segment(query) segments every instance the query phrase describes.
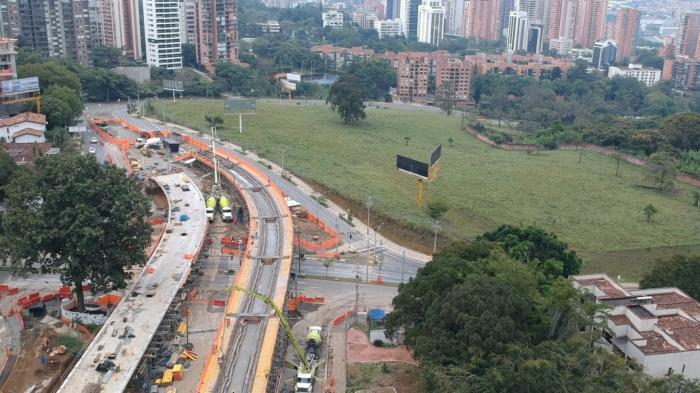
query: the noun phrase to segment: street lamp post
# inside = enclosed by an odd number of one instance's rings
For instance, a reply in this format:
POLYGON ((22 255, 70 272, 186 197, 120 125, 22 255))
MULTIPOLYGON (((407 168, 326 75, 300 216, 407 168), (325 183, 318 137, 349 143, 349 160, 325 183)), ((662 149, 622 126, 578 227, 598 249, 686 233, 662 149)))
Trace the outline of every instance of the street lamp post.
POLYGON ((436 252, 437 246, 437 237, 438 231, 441 227, 440 222, 438 221, 433 222, 434 236, 433 254, 437 253, 436 252))
POLYGON ((366 282, 369 283, 369 269, 371 258, 370 235, 370 220, 371 208, 373 204, 373 201, 370 195, 367 200, 367 221, 366 232, 367 254, 366 279, 366 282))
POLYGON ((404 274, 405 268, 406 254, 405 250, 403 250, 402 255, 402 264, 401 279, 402 284, 404 281, 404 274))

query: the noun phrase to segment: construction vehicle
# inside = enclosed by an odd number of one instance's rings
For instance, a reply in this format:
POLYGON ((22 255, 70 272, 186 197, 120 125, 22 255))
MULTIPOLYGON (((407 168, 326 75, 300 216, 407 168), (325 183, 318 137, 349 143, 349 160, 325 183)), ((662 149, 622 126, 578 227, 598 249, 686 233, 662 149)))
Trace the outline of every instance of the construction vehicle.
POLYGON ((211 196, 207 199, 206 204, 206 215, 209 222, 213 222, 217 205, 217 201, 215 197, 211 196))
POLYGON ((225 196, 221 196, 219 200, 219 204, 221 208, 222 218, 223 222, 232 222, 233 220, 233 216, 230 202, 229 198, 225 196))
POLYGON ((295 387, 295 393, 300 393, 313 392, 313 385, 317 378, 315 375, 316 371, 320 365, 319 354, 322 340, 321 335, 323 329, 319 326, 313 326, 309 328, 309 332, 307 336, 307 349, 312 347, 313 353, 308 353, 303 350, 281 308, 270 297, 245 288, 234 285, 233 289, 240 291, 261 300, 272 308, 279 319, 292 345, 300 360, 299 365, 290 364, 297 372, 295 387))

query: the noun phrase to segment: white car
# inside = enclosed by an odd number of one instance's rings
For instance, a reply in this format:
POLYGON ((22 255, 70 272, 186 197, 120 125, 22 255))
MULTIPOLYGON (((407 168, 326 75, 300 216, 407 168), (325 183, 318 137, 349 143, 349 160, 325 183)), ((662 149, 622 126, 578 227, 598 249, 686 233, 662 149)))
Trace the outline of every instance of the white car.
POLYGON ((96 154, 96 148, 92 147, 91 147, 88 149, 88 153, 92 154, 96 154))
POLYGON ((94 144, 98 143, 98 139, 96 137, 92 137, 90 140, 90 143, 94 144))

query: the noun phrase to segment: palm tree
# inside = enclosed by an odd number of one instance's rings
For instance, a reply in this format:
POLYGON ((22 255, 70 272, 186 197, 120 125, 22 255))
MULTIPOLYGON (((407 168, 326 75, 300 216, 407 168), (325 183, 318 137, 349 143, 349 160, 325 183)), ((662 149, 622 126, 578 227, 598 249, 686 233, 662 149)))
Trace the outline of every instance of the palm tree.
POLYGON ((653 216, 659 211, 650 203, 644 207, 643 211, 648 223, 651 223, 653 216))
POLYGON ((223 124, 223 120, 222 117, 218 116, 213 116, 205 115, 204 117, 205 121, 209 127, 215 129, 223 124))

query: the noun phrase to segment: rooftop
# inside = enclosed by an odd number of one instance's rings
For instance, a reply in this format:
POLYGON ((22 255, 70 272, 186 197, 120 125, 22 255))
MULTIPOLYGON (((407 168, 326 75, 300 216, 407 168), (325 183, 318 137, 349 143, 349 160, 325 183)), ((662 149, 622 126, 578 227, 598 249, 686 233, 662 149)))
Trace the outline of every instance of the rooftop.
POLYGON ((5 127, 15 125, 24 122, 31 122, 43 124, 46 124, 46 116, 42 114, 30 112, 26 112, 4 119, 0 119, 0 127, 5 127))

